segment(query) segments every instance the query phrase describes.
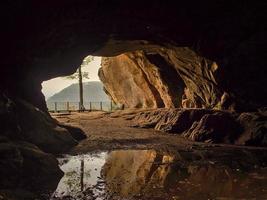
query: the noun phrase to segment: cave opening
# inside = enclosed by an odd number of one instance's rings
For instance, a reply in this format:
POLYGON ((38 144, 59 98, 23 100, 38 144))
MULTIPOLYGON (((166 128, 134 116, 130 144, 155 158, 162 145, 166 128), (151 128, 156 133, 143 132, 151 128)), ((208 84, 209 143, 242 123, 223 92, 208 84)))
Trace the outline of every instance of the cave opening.
POLYGON ((76 72, 70 75, 61 77, 54 78, 50 80, 44 81, 42 84, 42 93, 44 94, 48 111, 51 112, 60 112, 83 111, 102 110, 109 111, 116 108, 116 105, 112 102, 110 98, 105 92, 104 87, 98 76, 98 71, 101 66, 101 57, 97 56, 86 56, 83 60, 82 64, 78 68, 76 72))
MULTIPOLYGON (((119 53, 115 55, 112 53, 102 57, 96 56, 87 56, 83 61, 90 57, 90 61, 81 68, 85 78, 89 75, 90 82, 83 81, 84 98, 83 103, 85 109, 92 112, 81 112, 79 89, 79 80, 78 71, 66 77, 59 77, 42 83, 42 91, 45 96, 48 113, 38 109, 38 105, 32 105, 19 100, 15 103, 24 109, 19 111, 17 117, 21 118, 25 112, 30 114, 31 125, 24 118, 20 129, 27 140, 38 146, 30 148, 30 152, 40 151, 38 155, 32 154, 29 159, 42 159, 48 162, 40 167, 47 167, 47 172, 42 169, 36 172, 37 176, 48 175, 47 179, 37 179, 41 186, 37 188, 32 184, 26 189, 32 191, 40 189, 42 193, 35 193, 45 199, 56 200, 68 197, 79 199, 95 197, 104 199, 111 194, 115 195, 118 199, 138 196, 143 199, 177 197, 199 198, 199 194, 203 195, 236 197, 253 196, 257 193, 250 193, 242 189, 245 181, 248 188, 254 188, 261 191, 259 195, 266 195, 262 189, 267 184, 251 178, 250 173, 265 177, 267 173, 264 162, 267 156, 266 151, 255 149, 251 151, 232 147, 212 145, 215 143, 222 143, 242 145, 258 144, 264 146, 264 121, 261 114, 233 113, 223 109, 219 110, 221 93, 217 85, 216 73, 219 66, 212 61, 202 57, 187 47, 171 49, 160 47, 137 48, 133 51, 127 51, 122 42, 119 53), (257 134, 252 139, 246 136, 248 130, 246 119, 258 127, 257 134), (224 187, 235 180, 236 186, 225 191, 218 192, 217 188, 224 187), (256 157, 259 168, 255 168, 255 163, 250 163, 247 153, 256 157), (97 91, 102 93, 95 95, 101 99, 89 100, 97 91), (192 193, 195 184, 202 185, 199 189, 192 193), (188 150, 188 144, 190 149, 196 148, 201 154, 188 150), (189 107, 185 106, 185 100, 190 100, 189 107), (56 159, 48 154, 43 152, 56 154, 56 159), (200 99, 205 103, 201 104, 194 103, 200 99), (230 175, 224 181, 225 171, 230 175), (237 163, 228 162, 230 157, 237 163), (218 107, 213 109, 210 102, 218 107), (108 101, 106 110, 104 101, 108 101), (239 177, 241 170, 243 179, 239 177), (189 179, 190 184, 184 184, 189 179), (175 190, 178 186, 182 190, 175 190), (249 164, 241 166, 244 162, 249 164)), ((34 177, 21 182, 22 189, 34 177)), ((223 101, 227 100, 229 94, 224 93, 222 97, 223 101)), ((30 147, 20 146, 23 155, 24 148, 30 147)), ((27 171, 27 176, 32 177, 27 171)))
MULTIPOLYGON (((158 0, 142 2, 134 1, 72 0, 56 1, 48 0, 40 2, 31 0, 27 1, 14 0, 4 2, 2 11, 3 19, 2 27, 3 33, 0 87, 0 199, 15 200, 105 199, 110 200, 132 199, 136 200, 161 199, 267 199, 267 172, 266 81, 266 26, 266 2, 244 1, 162 1, 158 0), (98 74, 105 92, 113 102, 108 104, 112 110, 105 111, 101 109, 93 112, 48 112, 45 98, 41 91, 43 85, 45 91, 45 81, 53 78, 72 75, 87 55, 101 56, 102 64, 98 74), (113 103, 122 104, 118 110, 113 107, 113 103)), ((75 110, 83 111, 87 101, 83 101, 75 110)), ((52 81, 50 86, 54 89, 61 84, 52 81)), ((68 99, 64 109, 70 110, 70 101, 68 99)), ((54 111, 59 110, 58 105, 53 104, 54 111)), ((76 93, 77 101, 81 102, 80 95, 76 93)), ((103 102, 97 105, 103 108, 103 102)))

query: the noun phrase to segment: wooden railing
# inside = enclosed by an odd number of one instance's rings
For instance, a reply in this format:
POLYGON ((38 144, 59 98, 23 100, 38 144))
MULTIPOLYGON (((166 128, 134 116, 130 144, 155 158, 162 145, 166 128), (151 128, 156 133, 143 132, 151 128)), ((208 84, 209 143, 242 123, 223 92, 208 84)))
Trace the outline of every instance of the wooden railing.
MULTIPOLYGON (((113 101, 106 102, 108 101, 101 101, 99 102, 84 102, 84 106, 86 111, 95 111, 99 110, 104 111, 112 111, 120 109, 124 108, 123 107, 112 102, 113 101)), ((51 112, 77 111, 79 111, 80 107, 81 107, 79 102, 45 102, 47 103, 48 111, 51 112)))

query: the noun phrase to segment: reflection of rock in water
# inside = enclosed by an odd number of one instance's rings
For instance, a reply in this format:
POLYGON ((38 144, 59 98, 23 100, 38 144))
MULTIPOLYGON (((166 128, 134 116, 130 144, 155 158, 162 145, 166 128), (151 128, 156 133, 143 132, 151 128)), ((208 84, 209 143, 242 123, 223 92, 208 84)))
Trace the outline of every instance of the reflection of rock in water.
POLYGON ((105 200, 120 200, 124 199, 133 200, 165 200, 184 199, 188 200, 225 199, 267 199, 267 171, 266 164, 267 152, 261 151, 245 150, 231 149, 223 148, 223 151, 214 149, 212 150, 207 149, 197 150, 170 152, 164 152, 152 150, 116 150, 109 153, 104 152, 100 153, 74 156, 69 156, 59 159, 60 167, 65 173, 53 195, 49 200, 56 200, 71 199, 80 200, 84 199, 105 200))
POLYGON ((136 195, 150 187, 155 188, 162 188, 166 184, 166 180, 171 168, 169 163, 173 161, 173 156, 167 155, 158 154, 153 150, 130 150, 126 151, 114 151, 110 153, 107 159, 106 163, 103 168, 103 174, 105 178, 108 190, 111 192, 117 193, 124 197, 129 196, 136 195))
POLYGON ((201 199, 216 198, 214 197, 229 198, 231 197, 236 198, 251 198, 256 197, 260 199, 267 199, 267 190, 263 189, 267 187, 267 170, 260 170, 248 172, 244 171, 240 169, 232 169, 226 166, 218 166, 211 164, 203 166, 188 166, 188 177, 182 181, 179 182, 177 186, 180 188, 180 193, 184 196, 189 199, 195 199, 198 195, 199 199, 201 199))
POLYGON ((148 174, 156 157, 156 152, 148 150, 141 151, 135 150, 129 151, 114 151, 110 153, 104 166, 103 171, 106 181, 110 191, 115 191, 124 196, 131 194, 137 194, 141 189, 146 182, 146 177, 148 174))
MULTIPOLYGON (((183 159, 183 156, 176 156, 167 154, 159 153, 153 150, 129 150, 127 151, 114 151, 110 153, 102 170, 103 175, 106 182, 106 187, 109 193, 123 197, 138 196, 138 199, 148 199, 153 198, 166 199, 196 199, 221 198, 251 198, 255 197, 265 199, 267 199, 267 172, 266 168, 259 169, 247 168, 248 169, 234 168, 231 166, 208 161, 208 159, 200 160, 192 160, 189 162, 188 157, 183 159)), ((187 156, 193 155, 190 152, 187 156)))

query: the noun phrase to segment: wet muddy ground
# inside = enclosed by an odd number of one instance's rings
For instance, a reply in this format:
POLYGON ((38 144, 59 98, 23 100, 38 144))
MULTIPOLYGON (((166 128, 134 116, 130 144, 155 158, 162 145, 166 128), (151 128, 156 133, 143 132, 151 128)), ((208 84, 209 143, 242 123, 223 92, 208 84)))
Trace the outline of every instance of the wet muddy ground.
POLYGON ((194 143, 176 135, 172 135, 149 129, 134 128, 132 119, 137 111, 120 111, 113 113, 96 112, 90 113, 57 114, 53 116, 61 122, 81 127, 89 137, 65 155, 58 156, 60 168, 66 173, 59 183, 56 190, 48 194, 51 200, 65 199, 114 200, 141 200, 145 199, 158 200, 193 199, 267 199, 267 149, 214 144, 194 143))

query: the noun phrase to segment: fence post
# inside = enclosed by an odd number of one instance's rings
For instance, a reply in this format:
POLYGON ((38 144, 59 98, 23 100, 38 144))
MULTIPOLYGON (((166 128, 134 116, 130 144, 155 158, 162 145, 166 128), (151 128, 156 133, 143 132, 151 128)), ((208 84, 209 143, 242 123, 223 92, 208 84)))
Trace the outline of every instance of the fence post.
POLYGON ((90 100, 89 105, 90 111, 92 111, 92 104, 90 100))
POLYGON ((102 112, 102 102, 100 100, 100 109, 102 112))
POLYGON ((54 110, 56 114, 57 111, 57 102, 54 102, 54 110))

